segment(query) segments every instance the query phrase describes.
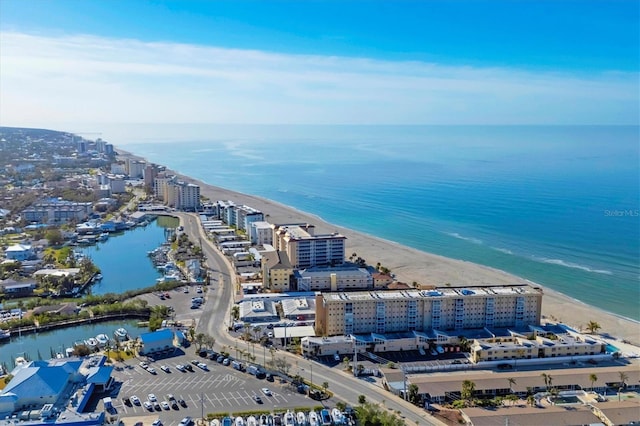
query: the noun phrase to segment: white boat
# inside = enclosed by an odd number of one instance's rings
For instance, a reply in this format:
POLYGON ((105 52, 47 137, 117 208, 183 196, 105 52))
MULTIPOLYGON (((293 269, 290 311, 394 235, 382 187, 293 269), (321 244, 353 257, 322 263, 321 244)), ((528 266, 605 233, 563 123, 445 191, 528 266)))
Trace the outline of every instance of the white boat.
POLYGON ((234 425, 237 426, 245 426, 245 419, 240 416, 239 416, 235 418, 234 425))
POLYGON ((267 425, 267 416, 266 414, 262 414, 260 417, 260 425, 267 425))
POLYGON ((296 426, 296 418, 294 413, 288 410, 285 414, 284 417, 284 425, 287 426, 296 426))
POLYGON ((85 340, 85 345, 89 347, 89 348, 93 350, 94 349, 98 346, 98 342, 97 341, 94 337, 91 337, 85 340))
POLYGON ((247 426, 258 426, 258 422, 255 416, 249 416, 246 421, 247 426))
POLYGON ((173 282, 181 280, 181 278, 180 274, 176 271, 169 274, 165 274, 162 278, 158 278, 156 281, 159 283, 168 282, 173 282))
POLYGON ((307 418, 304 412, 300 411, 296 413, 296 418, 298 426, 306 426, 307 424, 307 418))
POLYGON ((102 242, 106 241, 109 237, 109 234, 106 232, 104 232, 99 235, 98 240, 102 242))
POLYGON ((97 346, 101 348, 106 347, 109 342, 109 337, 105 334, 98 334, 95 338, 95 339, 97 342, 97 346))
POLYGON ((0 340, 2 340, 9 339, 11 335, 9 331, 8 330, 4 330, 0 329, 0 340))
POLYGON ((127 340, 129 339, 129 335, 126 329, 122 327, 115 330, 114 335, 118 340, 127 340))
POLYGON ((317 412, 313 411, 310 411, 308 416, 309 424, 311 426, 320 426, 321 422, 320 423, 320 418, 317 412))
POLYGON ((20 356, 19 356, 15 358, 15 363, 16 367, 28 364, 28 362, 24 357, 20 356))
POLYGON ((331 417, 334 424, 335 425, 339 425, 344 424, 344 417, 340 410, 334 407, 331 411, 331 417))
POLYGON ((218 419, 214 419, 210 422, 210 426, 220 426, 220 421, 218 419))
POLYGON ((96 282, 102 280, 103 278, 102 274, 99 273, 97 274, 93 277, 93 281, 96 282))

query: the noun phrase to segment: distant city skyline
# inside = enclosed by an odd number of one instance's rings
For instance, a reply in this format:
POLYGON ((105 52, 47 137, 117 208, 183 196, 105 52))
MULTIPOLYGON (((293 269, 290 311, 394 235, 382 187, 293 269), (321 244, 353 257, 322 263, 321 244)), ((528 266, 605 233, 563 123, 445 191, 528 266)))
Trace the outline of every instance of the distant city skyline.
POLYGON ((149 1, 3 0, 0 9, 0 125, 43 127, 80 126, 84 123, 381 124, 639 124, 639 6, 637 2, 597 2, 379 1, 153 1, 149 1))

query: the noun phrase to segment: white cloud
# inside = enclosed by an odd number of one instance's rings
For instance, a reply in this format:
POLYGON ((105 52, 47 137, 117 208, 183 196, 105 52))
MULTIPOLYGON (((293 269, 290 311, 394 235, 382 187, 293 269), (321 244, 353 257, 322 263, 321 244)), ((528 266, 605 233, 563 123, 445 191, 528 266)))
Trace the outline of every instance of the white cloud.
POLYGON ((79 35, 51 37, 9 32, 0 34, 0 122, 5 125, 50 125, 60 122, 131 122, 289 123, 368 124, 638 124, 638 76, 634 73, 614 72, 582 75, 501 68, 479 68, 415 62, 398 62, 358 58, 282 54, 171 43, 157 43, 79 35))

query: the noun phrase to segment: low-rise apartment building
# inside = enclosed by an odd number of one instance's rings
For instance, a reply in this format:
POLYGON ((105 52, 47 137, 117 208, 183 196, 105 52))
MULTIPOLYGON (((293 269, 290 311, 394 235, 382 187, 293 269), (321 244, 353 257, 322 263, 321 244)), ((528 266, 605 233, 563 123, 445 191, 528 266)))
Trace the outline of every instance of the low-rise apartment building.
POLYGON ((508 327, 520 328, 529 325, 540 324, 541 312, 542 292, 540 288, 527 285, 462 288, 447 287, 430 290, 373 291, 367 292, 337 293, 319 294, 316 299, 316 335, 330 336, 337 335, 377 333, 381 334, 417 330, 457 330, 508 327))
POLYGON ((350 267, 314 267, 301 270, 297 270, 294 275, 297 285, 298 291, 328 291, 333 292, 340 291, 373 289, 373 279, 371 274, 366 268, 350 267))

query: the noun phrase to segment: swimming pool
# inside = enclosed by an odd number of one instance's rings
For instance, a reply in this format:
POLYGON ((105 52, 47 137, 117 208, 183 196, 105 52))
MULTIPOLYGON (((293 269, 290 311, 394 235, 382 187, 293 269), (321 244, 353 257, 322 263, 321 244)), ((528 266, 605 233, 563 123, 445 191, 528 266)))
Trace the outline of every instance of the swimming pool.
POLYGON ((619 348, 616 347, 611 344, 607 344, 605 348, 606 353, 612 353, 619 352, 619 348))

